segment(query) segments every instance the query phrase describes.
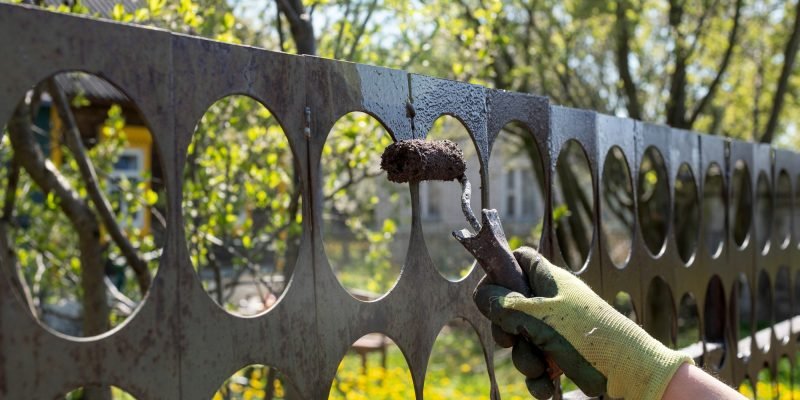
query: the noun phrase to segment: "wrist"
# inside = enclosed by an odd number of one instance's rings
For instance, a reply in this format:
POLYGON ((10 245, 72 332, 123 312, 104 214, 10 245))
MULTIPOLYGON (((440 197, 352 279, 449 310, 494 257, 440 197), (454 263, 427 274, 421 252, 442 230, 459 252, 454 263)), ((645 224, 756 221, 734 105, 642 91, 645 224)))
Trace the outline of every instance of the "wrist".
POLYGON ((711 376, 701 369, 691 365, 682 364, 673 376, 662 397, 663 400, 699 399, 720 400, 746 399, 742 394, 711 376))
POLYGON ((615 362, 607 369, 608 387, 607 393, 612 397, 633 400, 657 400, 661 398, 675 373, 684 364, 694 364, 693 360, 686 354, 668 348, 645 332, 641 327, 626 318, 616 318, 616 324, 611 324, 610 328, 617 333, 618 342, 608 347, 616 350, 615 362))

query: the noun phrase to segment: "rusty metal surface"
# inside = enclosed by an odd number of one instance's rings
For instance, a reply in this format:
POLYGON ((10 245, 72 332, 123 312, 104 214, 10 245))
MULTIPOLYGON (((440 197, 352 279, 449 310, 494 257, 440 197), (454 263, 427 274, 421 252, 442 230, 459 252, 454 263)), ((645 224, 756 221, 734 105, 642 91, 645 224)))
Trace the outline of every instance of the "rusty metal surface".
POLYGON ((701 337, 708 338, 701 361, 721 362, 718 373, 732 384, 756 376, 765 364, 775 373, 780 357, 788 356, 794 366, 799 327, 793 326, 787 341, 771 333, 767 352, 750 340, 749 357, 737 357, 736 278, 742 273, 749 281, 753 304, 749 318, 754 321, 758 303, 775 300, 776 285, 788 286, 794 312, 800 268, 791 262, 800 254, 796 225, 788 246, 780 246, 775 228, 763 233, 752 223, 747 246, 736 247, 731 229, 733 210, 725 213, 726 236, 720 253, 714 258, 701 231, 693 259, 686 265, 678 254, 672 219, 676 173, 684 162, 692 169, 701 203, 708 166, 718 164, 724 173, 725 203, 730 204, 733 165, 741 159, 748 167, 753 203, 760 172, 767 175, 774 204, 777 176, 785 170, 790 178, 794 200, 800 171, 800 157, 796 153, 578 110, 550 105, 546 98, 497 90, 378 67, 278 53, 141 28, 0 3, 0 65, 0 124, 6 124, 17 102, 32 85, 57 72, 74 69, 94 73, 113 83, 137 104, 153 135, 164 174, 167 199, 167 243, 155 281, 139 311, 121 326, 102 336, 74 340, 45 328, 36 321, 13 289, 7 271, 0 271, 0 399, 52 398, 85 384, 117 385, 140 399, 209 399, 222 382, 241 367, 254 363, 271 364, 285 374, 305 398, 326 398, 340 360, 355 340, 370 332, 384 332, 401 348, 408 363, 417 396, 421 398, 428 360, 437 334, 448 321, 461 316, 473 326, 485 351, 494 397, 498 397, 493 375, 490 327, 471 302, 471 292, 483 273, 475 268, 462 281, 450 282, 438 274, 423 235, 418 184, 408 184, 412 202, 411 241, 399 281, 387 295, 371 303, 354 299, 335 277, 323 245, 322 149, 335 122, 348 112, 363 111, 377 118, 395 140, 425 137, 436 118, 450 114, 464 123, 480 157, 482 204, 493 206, 487 182, 490 152, 503 126, 515 120, 528 128, 543 157, 545 195, 542 252, 561 265, 565 263, 552 219, 552 187, 558 155, 569 140, 578 141, 585 153, 592 174, 593 228, 589 257, 578 274, 609 302, 620 290, 630 294, 640 324, 654 318, 646 304, 654 279, 665 282, 672 300, 665 313, 675 322, 680 299, 688 292, 696 299, 701 337), (203 289, 187 252, 181 203, 182 173, 196 124, 211 103, 232 94, 246 94, 263 103, 281 123, 290 144, 303 189, 303 231, 300 254, 288 287, 275 307, 257 317, 239 318, 218 307, 203 289), (613 146, 619 147, 627 160, 635 195, 644 151, 654 146, 664 158, 669 194, 666 238, 661 251, 653 255, 643 240, 635 202, 632 248, 629 261, 622 269, 613 264, 604 245, 599 191, 605 158, 613 146), (756 286, 762 271, 769 279, 769 296, 759 296, 756 286), (766 253, 755 249, 755 236, 768 235, 772 241, 766 253))

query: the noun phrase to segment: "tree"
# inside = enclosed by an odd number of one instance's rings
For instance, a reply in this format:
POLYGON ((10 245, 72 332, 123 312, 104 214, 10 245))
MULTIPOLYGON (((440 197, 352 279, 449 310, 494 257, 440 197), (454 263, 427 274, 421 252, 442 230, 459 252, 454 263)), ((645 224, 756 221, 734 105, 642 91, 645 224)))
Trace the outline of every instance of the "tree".
MULTIPOLYGON (((660 0, 581 1, 459 1, 433 3, 431 14, 449 22, 439 43, 457 43, 459 55, 465 62, 454 62, 448 76, 485 84, 502 89, 543 94, 564 105, 595 110, 712 134, 772 143, 794 124, 785 117, 799 104, 793 94, 800 12, 798 2, 743 2, 660 0)), ((559 169, 562 184, 573 185, 578 181, 576 172, 559 169)), ((565 204, 572 215, 586 207, 574 197, 568 197, 565 204)), ((510 129, 512 135, 527 135, 519 129, 510 129)), ((776 143, 788 143, 795 139, 786 136, 776 143)), ((617 199, 609 204, 625 204, 624 199, 617 199)), ((622 208, 615 213, 631 212, 622 208)))

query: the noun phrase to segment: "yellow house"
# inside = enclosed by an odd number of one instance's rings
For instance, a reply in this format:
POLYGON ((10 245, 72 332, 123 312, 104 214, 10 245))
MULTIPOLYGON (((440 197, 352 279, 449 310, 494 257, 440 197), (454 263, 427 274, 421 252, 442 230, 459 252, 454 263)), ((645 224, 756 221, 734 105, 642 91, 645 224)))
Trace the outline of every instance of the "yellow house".
MULTIPOLYGON (((109 177, 114 182, 124 178, 135 184, 143 181, 146 190, 152 189, 152 180, 159 181, 160 167, 154 165, 152 136, 135 106, 127 96, 105 80, 88 74, 75 72, 56 75, 56 81, 73 105, 72 110, 86 147, 91 148, 104 138, 102 131, 110 109, 114 105, 120 106, 126 124, 122 129, 127 139, 127 143, 115 163, 109 177), (75 107, 76 97, 82 105, 75 107), (149 172, 151 179, 145 179, 149 172)), ((55 165, 62 165, 61 141, 63 124, 55 107, 50 107, 49 114, 50 124, 50 157, 55 165)), ((131 227, 138 229, 143 236, 151 233, 151 225, 152 213, 149 207, 144 207, 132 216, 131 227)), ((128 212, 126 202, 121 202, 117 213, 125 216, 128 212)), ((119 187, 112 183, 109 196, 119 195, 119 187)))

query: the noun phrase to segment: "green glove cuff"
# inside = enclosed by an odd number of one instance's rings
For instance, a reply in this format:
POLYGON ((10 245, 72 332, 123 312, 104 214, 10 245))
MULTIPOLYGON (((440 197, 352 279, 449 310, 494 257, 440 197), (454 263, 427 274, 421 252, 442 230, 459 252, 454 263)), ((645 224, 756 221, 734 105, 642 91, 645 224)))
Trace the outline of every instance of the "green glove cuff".
MULTIPOLYGON (((516 254, 521 264, 528 259, 527 271, 535 294, 542 297, 527 298, 517 293, 511 293, 499 299, 497 303, 504 309, 517 311, 532 317, 553 330, 556 335, 563 337, 584 360, 607 379, 606 391, 609 396, 631 400, 657 400, 661 398, 673 375, 683 363, 693 364, 693 360, 687 355, 670 349, 653 338, 635 323, 621 314, 593 292, 587 285, 570 272, 554 266, 531 249, 522 249, 523 254, 516 254)), ((561 366, 569 376, 570 366, 561 366)), ((550 335, 542 332, 539 341, 550 335)), ((553 354, 558 363, 559 355, 553 354)))

